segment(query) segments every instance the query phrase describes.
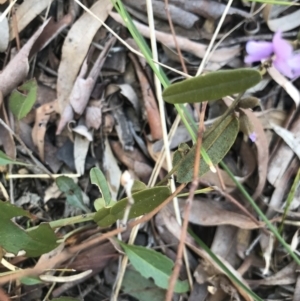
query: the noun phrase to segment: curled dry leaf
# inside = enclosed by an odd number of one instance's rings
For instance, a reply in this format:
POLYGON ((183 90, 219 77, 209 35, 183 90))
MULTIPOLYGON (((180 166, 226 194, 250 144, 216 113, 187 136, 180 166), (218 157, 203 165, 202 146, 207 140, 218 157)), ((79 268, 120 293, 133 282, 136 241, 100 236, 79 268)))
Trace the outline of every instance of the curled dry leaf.
POLYGON ((289 7, 280 7, 277 5, 268 4, 264 7, 263 12, 263 17, 267 24, 270 30, 274 32, 278 31, 285 32, 293 29, 298 27, 300 24, 300 10, 298 9, 297 9, 291 13, 287 14, 286 14, 282 17, 276 18, 278 15, 288 8, 289 7))
POLYGON ((35 112, 35 121, 34 126, 32 130, 32 139, 34 143, 34 145, 38 148, 38 152, 41 160, 44 161, 44 141, 45 135, 47 128, 47 124, 49 120, 52 113, 56 111, 57 102, 56 100, 49 103, 47 103, 39 107, 35 112))
MULTIPOLYGON (((198 57, 203 58, 207 49, 207 45, 199 43, 194 42, 186 38, 178 36, 176 39, 180 49, 188 52, 198 57)), ((228 61, 233 58, 240 53, 240 46, 234 46, 232 47, 218 49, 214 52, 210 58, 210 61, 215 62, 221 62, 228 61)), ((176 48, 174 43, 174 39, 172 35, 158 31, 155 31, 156 37, 159 42, 171 48, 176 48)), ((134 23, 140 33, 146 38, 150 38, 150 31, 149 27, 138 22, 134 21, 134 23)), ((119 14, 112 12, 111 11, 110 15, 114 20, 123 25, 125 25, 122 19, 119 14)))
POLYGON ((25 79, 28 73, 29 69, 28 57, 30 52, 31 48, 36 40, 42 32, 44 27, 48 24, 45 22, 32 36, 13 59, 9 62, 3 71, 0 75, 0 90, 2 91, 3 97, 7 95, 25 79))
MULTIPOLYGON (((69 97, 81 66, 88 52, 91 43, 96 33, 101 26, 101 23, 87 12, 85 12, 73 25, 69 31, 67 36, 65 39, 62 50, 62 56, 58 72, 57 91, 59 107, 59 112, 61 115, 69 101, 69 97)), ((108 15, 109 10, 111 10, 113 6, 111 0, 102 0, 97 2, 89 9, 103 21, 105 21, 108 15)))
POLYGON ((59 123, 57 127, 56 134, 57 135, 59 135, 62 131, 66 125, 67 124, 71 121, 73 120, 74 116, 74 112, 72 107, 69 103, 65 108, 63 112, 59 121, 59 123))

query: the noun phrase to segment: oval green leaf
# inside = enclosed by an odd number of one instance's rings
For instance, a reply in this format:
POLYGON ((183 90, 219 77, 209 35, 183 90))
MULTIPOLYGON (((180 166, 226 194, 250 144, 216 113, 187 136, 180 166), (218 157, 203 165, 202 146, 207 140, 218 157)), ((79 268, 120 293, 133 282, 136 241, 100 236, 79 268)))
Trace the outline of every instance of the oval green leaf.
MULTIPOLYGON (((239 131, 239 122, 237 118, 233 115, 226 118, 217 125, 216 127, 212 126, 205 134, 203 140, 202 146, 207 152, 213 163, 214 164, 218 164, 223 158, 227 153, 235 141, 237 135, 239 131)), ((195 155, 196 148, 197 147, 193 146, 190 151, 182 156, 181 153, 175 152, 173 162, 173 166, 178 166, 177 171, 177 182, 184 183, 191 182, 193 178, 195 155)), ((200 161, 199 176, 204 175, 209 169, 209 167, 202 158, 200 161)))
POLYGON ((19 87, 19 90, 23 92, 22 93, 17 90, 14 90, 11 94, 9 100, 9 107, 12 112, 18 120, 22 119, 23 118, 29 113, 37 99, 37 84, 35 79, 31 79, 23 84, 23 85, 19 87))
POLYGON ((216 100, 225 96, 243 92, 253 86, 259 83, 261 79, 261 74, 256 70, 248 68, 241 68, 243 69, 227 70, 223 70, 212 72, 206 75, 202 75, 173 84, 164 90, 163 97, 166 102, 174 104, 185 103, 193 103, 205 101, 216 100))
MULTIPOLYGON (((146 278, 152 278, 157 286, 162 288, 167 289, 169 285, 169 279, 172 273, 173 268, 174 264, 171 259, 160 253, 150 249, 140 246, 129 245, 119 242, 129 259, 134 268, 146 278)), ((174 288, 174 292, 179 293, 183 293, 189 291, 189 285, 187 281, 181 281, 177 280, 174 288)))
POLYGON ((111 197, 108 184, 104 175, 100 169, 96 167, 95 167, 91 169, 90 174, 91 183, 98 186, 99 189, 102 194, 102 196, 105 201, 106 206, 110 206, 109 205, 111 201, 111 197))

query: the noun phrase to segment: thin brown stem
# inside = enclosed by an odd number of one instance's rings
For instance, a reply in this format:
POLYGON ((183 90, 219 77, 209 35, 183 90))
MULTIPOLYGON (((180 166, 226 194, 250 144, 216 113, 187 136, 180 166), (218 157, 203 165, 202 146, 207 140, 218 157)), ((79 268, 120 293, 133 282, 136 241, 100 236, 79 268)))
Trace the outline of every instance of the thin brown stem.
POLYGON ((202 144, 202 138, 204 130, 204 118, 206 106, 206 102, 201 104, 199 120, 198 134, 196 148, 195 157, 195 161, 193 179, 190 190, 189 196, 186 202, 184 213, 184 218, 177 253, 175 264, 172 274, 169 281, 169 287, 166 296, 166 301, 171 301, 172 299, 174 290, 179 273, 182 263, 182 259, 188 226, 189 216, 191 209, 193 198, 198 186, 199 180, 200 153, 200 151, 202 144))
POLYGON ((167 0, 165 0, 165 10, 167 15, 168 21, 173 38, 177 53, 178 53, 179 59, 184 73, 188 74, 188 71, 186 66, 184 60, 182 53, 177 41, 176 34, 173 24, 169 9, 169 1, 167 0))

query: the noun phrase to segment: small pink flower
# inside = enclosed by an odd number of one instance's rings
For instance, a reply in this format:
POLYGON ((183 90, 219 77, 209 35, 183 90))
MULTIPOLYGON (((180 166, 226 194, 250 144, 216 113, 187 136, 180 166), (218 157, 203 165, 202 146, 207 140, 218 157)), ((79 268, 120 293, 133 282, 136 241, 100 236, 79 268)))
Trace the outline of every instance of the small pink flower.
POLYGON ((251 63, 259 61, 270 58, 274 54, 272 59, 274 67, 280 72, 284 75, 290 78, 293 78, 300 75, 300 54, 294 54, 292 46, 285 40, 281 36, 281 32, 279 31, 274 34, 272 42, 258 41, 249 41, 246 45, 246 50, 248 54, 245 58, 245 63, 251 63))

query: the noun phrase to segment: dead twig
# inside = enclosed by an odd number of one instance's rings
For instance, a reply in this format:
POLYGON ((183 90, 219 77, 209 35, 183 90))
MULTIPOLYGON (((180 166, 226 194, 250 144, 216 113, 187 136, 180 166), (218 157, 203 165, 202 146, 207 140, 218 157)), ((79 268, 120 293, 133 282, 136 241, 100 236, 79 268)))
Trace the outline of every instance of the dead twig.
POLYGON ((182 259, 184 248, 184 243, 185 243, 188 224, 189 219, 188 218, 190 213, 195 192, 198 186, 199 180, 200 153, 204 128, 204 119, 206 106, 207 102, 201 103, 201 108, 199 114, 199 122, 197 142, 196 146, 195 159, 194 171, 193 178, 191 185, 189 196, 186 202, 184 213, 184 218, 178 248, 174 269, 169 281, 169 287, 166 296, 166 301, 170 301, 172 300, 174 288, 177 280, 182 263, 182 259))

